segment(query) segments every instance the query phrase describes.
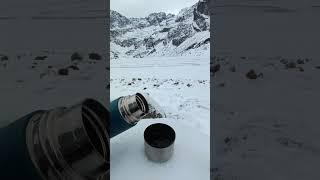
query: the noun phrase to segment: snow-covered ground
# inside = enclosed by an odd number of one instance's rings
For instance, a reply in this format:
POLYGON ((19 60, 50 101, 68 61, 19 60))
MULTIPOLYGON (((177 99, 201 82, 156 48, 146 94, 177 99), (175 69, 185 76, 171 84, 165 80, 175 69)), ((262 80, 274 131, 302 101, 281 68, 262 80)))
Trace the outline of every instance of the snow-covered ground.
POLYGON ((10 0, 4 0, 0 2, 1 11, 0 30, 1 28, 0 40, 0 126, 4 125, 26 114, 39 109, 49 109, 54 107, 71 105, 78 102, 87 97, 92 97, 100 101, 105 104, 108 104, 106 86, 106 71, 105 69, 106 63, 105 59, 90 63, 86 55, 91 51, 106 55, 106 38, 101 38, 106 36, 106 11, 102 7, 106 7, 107 1, 83 1, 75 3, 71 1, 43 1, 31 0, 27 2, 17 2, 10 0), (64 68, 73 64, 69 58, 73 52, 82 52, 84 57, 83 63, 78 63, 79 71, 71 70, 67 76, 54 75, 59 68, 64 68), (44 60, 35 60, 35 56, 49 56, 44 60), (2 60, 3 55, 8 56, 8 60, 2 60), (48 66, 52 66, 50 72, 48 66))
POLYGON ((113 152, 111 152, 111 179, 150 179, 151 173, 153 178, 168 179, 195 179, 194 175, 201 175, 205 179, 209 179, 210 167, 210 153, 209 149, 210 141, 210 88, 209 59, 207 55, 203 57, 152 57, 137 59, 133 58, 127 59, 121 58, 111 61, 111 80, 110 95, 112 100, 120 96, 132 94, 137 92, 146 93, 158 103, 163 109, 167 116, 165 119, 146 119, 127 132, 115 137, 111 141, 111 147, 113 152), (147 161, 143 155, 143 131, 147 124, 157 121, 168 123, 175 127, 178 134, 176 154, 172 161, 162 165, 153 164, 147 161), (119 166, 119 160, 136 167, 124 170, 123 164, 119 166), (188 140, 185 139, 194 133, 195 138, 188 140), (134 174, 143 172, 145 176, 135 176, 134 174), (189 147, 190 151, 183 151, 189 147), (124 159, 118 156, 128 157, 124 159), (190 170, 191 165, 195 168, 190 170), (118 153, 119 148, 123 150, 118 153), (125 154, 130 152, 130 156, 125 154), (139 165, 134 163, 139 161, 139 165), (127 173, 122 173, 122 169, 127 173))
POLYGON ((164 180, 162 179, 171 180, 175 180, 179 179, 188 180, 193 180, 197 179, 206 180, 210 180, 210 161, 209 157, 210 151, 209 136, 199 132, 197 129, 187 125, 181 121, 176 121, 167 117, 166 119, 146 119, 140 122, 136 126, 117 136, 111 140, 111 156, 110 179, 115 180, 129 179, 138 180, 164 180), (169 125, 175 130, 176 138, 174 145, 174 151, 173 155, 169 161, 162 163, 156 163, 148 160, 144 153, 144 143, 143 134, 145 129, 149 125, 155 123, 164 123, 169 125))
POLYGON ((104 58, 100 60, 89 60, 88 55, 89 51, 79 52, 84 59, 80 61, 71 61, 70 57, 74 51, 37 51, 29 52, 22 52, 2 53, 0 63, 0 100, 1 113, 0 126, 5 125, 23 116, 36 110, 56 108, 62 106, 69 106, 79 102, 86 98, 93 98, 106 105, 108 104, 106 86, 106 65, 104 58), (68 68, 68 75, 59 75, 59 69, 68 68), (38 56, 48 56, 43 60, 34 60, 38 56))
POLYGON ((262 180, 279 179, 320 179, 319 173, 314 170, 320 160, 320 148, 318 139, 320 135, 317 120, 319 110, 320 90, 318 83, 320 79, 320 64, 318 58, 306 58, 302 57, 290 58, 285 57, 245 56, 239 56, 231 54, 216 56, 215 64, 220 64, 220 70, 215 74, 212 88, 215 90, 213 98, 214 105, 214 131, 216 146, 217 179, 258 179, 262 180), (246 74, 252 69, 258 74, 264 74, 256 79, 247 79, 246 74))
POLYGON ((235 1, 215 1, 210 8, 215 8, 212 18, 215 46, 213 55, 218 58, 211 60, 216 64, 220 64, 221 68, 212 79, 212 98, 214 115, 212 132, 215 136, 216 148, 216 164, 219 169, 215 169, 217 176, 211 179, 236 180, 280 180, 320 179, 317 165, 320 161, 319 126, 319 91, 320 69, 315 68, 320 65, 319 48, 320 44, 319 23, 315 23, 319 17, 319 8, 310 8, 315 1, 256 1, 242 0, 241 4, 235 1), (263 73, 263 77, 251 80, 246 78, 246 73, 252 68, 258 73, 263 73), (295 62, 298 68, 286 68, 281 59, 295 62), (302 64, 296 63, 299 58, 310 60, 302 64))
POLYGON ((210 103, 209 99, 210 95, 209 88, 209 57, 154 57, 152 58, 132 59, 120 59, 111 61, 111 88, 110 99, 112 100, 118 97, 125 95, 133 94, 137 92, 146 93, 158 103, 162 106, 168 118, 184 121, 187 125, 191 125, 204 133, 209 135, 209 127, 210 119, 209 115, 210 103))

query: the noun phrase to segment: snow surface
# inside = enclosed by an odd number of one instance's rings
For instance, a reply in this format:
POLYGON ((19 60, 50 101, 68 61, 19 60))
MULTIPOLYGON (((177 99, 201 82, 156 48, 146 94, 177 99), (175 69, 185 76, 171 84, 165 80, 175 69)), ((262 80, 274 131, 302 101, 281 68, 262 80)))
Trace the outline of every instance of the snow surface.
POLYGON ((111 139, 111 179, 115 180, 120 179, 164 179, 182 179, 186 180, 203 179, 209 179, 210 171, 210 89, 209 59, 207 55, 202 57, 152 57, 135 59, 131 58, 126 59, 122 58, 111 61, 111 79, 110 95, 112 100, 120 96, 132 94, 137 92, 146 93, 158 103, 161 105, 167 116, 166 118, 160 119, 145 119, 140 122, 134 127, 118 136, 111 139), (173 126, 177 132, 175 156, 168 162, 163 164, 158 164, 150 162, 146 159, 143 153, 143 130, 149 123, 163 122, 173 126), (122 173, 125 168, 126 173, 122 173))
POLYGON ((294 3, 287 1, 245 1, 240 4, 235 1, 217 1, 210 6, 215 9, 211 19, 213 26, 215 46, 213 55, 217 57, 211 61, 222 66, 211 81, 212 99, 214 111, 214 128, 211 132, 215 135, 216 149, 216 161, 217 167, 214 179, 221 180, 285 180, 320 179, 320 175, 317 169, 320 161, 319 128, 319 91, 320 69, 315 68, 320 65, 319 57, 320 38, 319 34, 320 28, 319 23, 315 23, 319 18, 319 8, 309 9, 304 8, 312 5, 311 1, 307 2, 298 1, 294 3), (285 69, 285 65, 279 62, 282 58, 296 63, 299 58, 303 59, 307 58, 312 59, 308 62, 296 66, 301 67, 305 70, 300 72, 299 68, 285 69), (265 77, 255 80, 248 80, 244 75, 251 69, 263 73, 265 77), (235 72, 230 71, 231 66, 235 66, 235 72), (288 6, 299 2, 296 7, 288 6))
POLYGON ((188 180, 193 180, 197 179, 206 180, 210 180, 210 157, 209 159, 210 148, 209 144, 210 138, 209 136, 199 132, 197 129, 186 125, 181 121, 175 121, 172 119, 166 118, 168 119, 146 119, 140 122, 134 127, 112 139, 111 144, 111 158, 110 179, 115 180, 131 179, 148 180, 152 179, 155 180, 175 180, 179 179, 188 180), (144 141, 143 134, 144 130, 148 125, 161 122, 170 125, 176 131, 176 139, 174 145, 174 153, 172 157, 169 161, 162 163, 153 162, 148 160, 144 153, 144 141))
POLYGON ((218 55, 214 61, 222 66, 215 75, 212 87, 215 91, 214 101, 214 132, 216 144, 216 154, 217 174, 216 179, 258 179, 262 180, 279 179, 319 179, 319 173, 314 170, 320 160, 320 148, 318 138, 320 136, 318 123, 316 123, 319 111, 320 87, 318 83, 320 79, 320 65, 318 59, 312 58, 291 58, 278 56, 274 57, 256 56, 237 56, 230 53, 229 55, 218 55), (256 79, 247 79, 246 74, 251 68, 258 73, 263 73, 263 77, 256 79), (296 68, 286 68, 285 61, 296 63, 296 68))
POLYGON ((106 36, 106 12, 103 7, 106 7, 107 1, 79 1, 75 4, 74 1, 45 1, 31 0, 27 2, 21 2, 9 0, 0 0, 1 16, 9 19, 1 18, 0 23, 0 54, 8 56, 8 61, 0 61, 0 126, 4 125, 15 120, 33 111, 41 109, 49 109, 60 106, 67 106, 81 101, 85 98, 90 97, 94 98, 107 105, 107 94, 105 81, 106 81, 105 59, 91 64, 87 57, 87 53, 92 51, 94 52, 98 51, 101 55, 106 54, 106 39, 102 38, 106 36), (85 57, 83 63, 79 63, 80 71, 71 71, 68 76, 59 76, 54 73, 59 68, 71 65, 70 56, 75 51, 83 53, 85 57), (45 61, 34 61, 35 56, 49 56, 45 61), (53 70, 49 72, 47 66, 52 66, 53 70), (41 74, 47 74, 40 79, 41 74))
POLYGON ((63 106, 69 106, 78 103, 86 98, 93 98, 107 106, 107 94, 105 82, 106 76, 106 64, 104 60, 96 61, 88 59, 88 52, 84 51, 79 53, 83 56, 83 60, 78 62, 71 62, 70 57, 74 51, 38 51, 36 52, 19 52, 5 53, 9 59, 4 61, 0 61, 0 97, 1 117, 0 126, 3 126, 18 119, 23 116, 36 110, 46 110, 63 106), (66 76, 57 75, 60 68, 65 68, 76 63, 79 71, 69 69, 69 74, 66 76), (44 60, 34 60, 36 56, 49 56, 44 60), (47 67, 52 65, 52 69, 47 67))

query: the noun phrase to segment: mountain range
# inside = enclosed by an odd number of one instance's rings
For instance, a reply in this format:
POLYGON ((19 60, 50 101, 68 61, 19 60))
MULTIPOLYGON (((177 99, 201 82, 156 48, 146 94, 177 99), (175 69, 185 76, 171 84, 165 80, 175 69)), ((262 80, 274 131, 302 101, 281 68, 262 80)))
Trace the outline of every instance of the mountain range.
POLYGON ((210 21, 208 0, 201 0, 192 6, 182 9, 177 15, 161 12, 152 13, 143 18, 128 18, 116 11, 112 10, 110 12, 110 23, 111 27, 110 32, 111 47, 110 54, 110 59, 127 58, 141 58, 149 56, 198 56, 209 55, 210 51, 210 21))

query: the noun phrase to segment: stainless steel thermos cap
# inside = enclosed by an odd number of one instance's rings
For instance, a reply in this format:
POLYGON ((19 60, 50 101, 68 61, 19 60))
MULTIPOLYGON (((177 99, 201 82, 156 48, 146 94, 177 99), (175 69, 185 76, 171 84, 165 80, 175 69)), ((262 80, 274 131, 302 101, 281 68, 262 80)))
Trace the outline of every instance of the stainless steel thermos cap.
POLYGON ((167 161, 172 157, 174 150, 174 143, 176 136, 174 129, 168 125, 160 123, 156 123, 149 126, 145 129, 144 133, 144 137, 145 153, 148 159, 155 162, 163 162, 167 161))

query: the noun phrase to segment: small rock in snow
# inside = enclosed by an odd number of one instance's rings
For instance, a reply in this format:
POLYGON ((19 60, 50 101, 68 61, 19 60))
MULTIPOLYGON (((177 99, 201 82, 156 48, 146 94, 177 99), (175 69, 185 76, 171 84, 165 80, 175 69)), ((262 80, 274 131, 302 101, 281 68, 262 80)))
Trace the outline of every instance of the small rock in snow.
POLYGON ((257 79, 258 77, 258 76, 255 71, 251 69, 246 75, 247 78, 250 79, 257 79))
POLYGON ((286 69, 288 69, 296 68, 296 63, 294 62, 288 62, 290 63, 286 64, 285 68, 286 66, 286 69))
POLYGON ((220 64, 216 64, 218 65, 210 66, 210 72, 216 73, 217 72, 220 70, 221 66, 220 64))
POLYGON ((4 55, 6 56, 2 56, 1 59, 1 61, 5 61, 9 60, 8 56, 4 55))
POLYGON ((69 70, 67 68, 63 68, 58 70, 58 74, 61 75, 65 76, 69 74, 69 70))
POLYGON ((305 63, 304 60, 300 59, 298 59, 297 62, 297 64, 304 64, 305 63))
POLYGON ((101 60, 102 59, 101 55, 100 55, 97 53, 90 53, 89 55, 89 59, 94 60, 101 60))
POLYGON ((68 67, 71 69, 74 70, 79 70, 79 67, 75 65, 72 65, 68 67))
POLYGON ((44 60, 48 57, 46 56, 37 56, 36 55, 35 60, 44 60))
POLYGON ((229 144, 232 138, 230 137, 226 137, 224 140, 225 143, 228 144, 229 144))
POLYGON ((83 58, 78 52, 76 52, 72 54, 71 57, 71 61, 80 60, 84 59, 83 58))

